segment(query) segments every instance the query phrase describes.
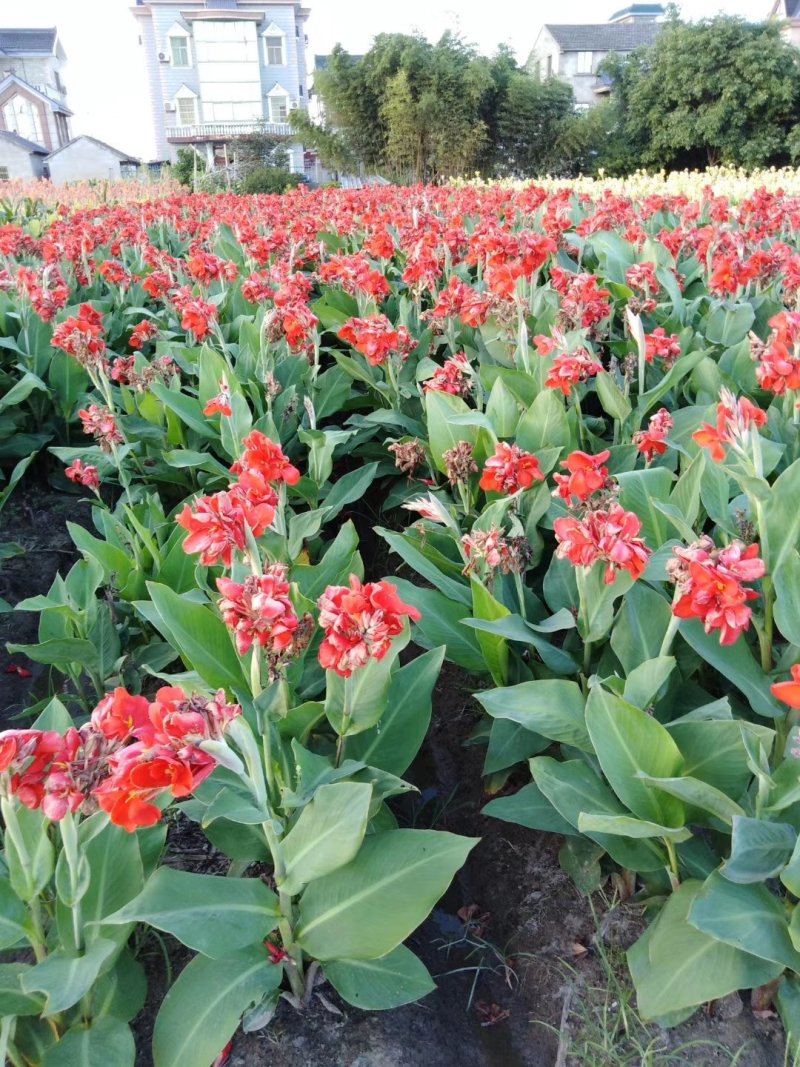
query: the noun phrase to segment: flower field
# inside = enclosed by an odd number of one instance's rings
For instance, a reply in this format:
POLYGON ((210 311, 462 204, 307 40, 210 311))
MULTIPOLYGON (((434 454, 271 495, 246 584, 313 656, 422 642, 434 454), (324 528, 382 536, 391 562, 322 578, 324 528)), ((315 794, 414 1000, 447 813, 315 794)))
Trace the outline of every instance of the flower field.
MULTIPOLYGON (((37 619, 35 639, 9 642, 7 676, 26 697, 0 731, 0 951, 0 1050, 11 1065, 205 1067, 226 1061, 234 1034, 268 1028, 279 1006, 392 1010, 430 995, 436 982, 407 942, 484 842, 407 816, 441 669, 464 680, 481 708, 467 739, 482 755, 467 786, 483 792, 483 841, 517 824, 521 851, 547 839, 580 891, 644 905, 647 925, 626 952, 639 1015, 670 1028, 701 1007, 750 989, 755 1012, 780 1017, 792 1050, 800 1033, 800 365, 800 197, 737 176, 730 196, 699 185, 692 196, 658 181, 629 188, 563 185, 296 191, 284 196, 180 195, 47 205, 32 198, 10 202, 0 239, 0 508, 45 485, 69 502, 74 561, 29 595, 1 604, 6 619, 37 619), (191 958, 160 999, 148 1048, 137 1047, 130 1024, 147 996, 141 946, 167 937, 191 958), (190 824, 217 859, 201 871, 165 852, 167 832, 190 824)), ((19 567, 25 546, 2 537, 0 561, 19 567)), ((484 1025, 503 1021, 490 1003, 484 1025)))

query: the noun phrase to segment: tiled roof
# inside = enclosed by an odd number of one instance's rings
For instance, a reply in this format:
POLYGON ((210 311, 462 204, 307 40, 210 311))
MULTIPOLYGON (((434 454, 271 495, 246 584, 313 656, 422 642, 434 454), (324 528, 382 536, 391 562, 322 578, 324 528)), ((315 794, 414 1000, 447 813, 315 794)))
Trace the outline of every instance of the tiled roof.
POLYGON ((788 18, 796 18, 800 17, 800 0, 785 0, 786 16, 788 18))
POLYGON ((57 32, 55 28, 46 29, 30 28, 0 28, 0 51, 10 55, 54 54, 57 32))
POLYGON ((125 153, 96 138, 86 135, 79 135, 49 154, 51 157, 69 148, 77 142, 84 140, 90 141, 110 151, 119 157, 121 160, 139 164, 141 160, 125 153))
POLYGON ((660 16, 665 14, 665 10, 661 3, 633 3, 615 12, 609 17, 608 21, 612 22, 625 17, 660 16))
POLYGON ((546 24, 544 28, 551 34, 562 51, 605 51, 628 52, 642 46, 651 45, 663 24, 654 21, 646 20, 637 20, 629 23, 576 24, 546 24))
POLYGON ((14 132, 8 131, 0 131, 0 138, 9 141, 14 144, 25 149, 30 153, 35 153, 43 155, 48 155, 47 149, 42 146, 24 138, 14 132))

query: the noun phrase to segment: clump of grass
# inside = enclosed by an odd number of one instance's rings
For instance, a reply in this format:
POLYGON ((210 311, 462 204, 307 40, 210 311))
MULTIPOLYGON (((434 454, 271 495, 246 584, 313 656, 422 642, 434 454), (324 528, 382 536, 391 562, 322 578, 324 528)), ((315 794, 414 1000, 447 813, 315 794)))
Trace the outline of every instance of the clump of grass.
MULTIPOLYGON (((636 1010, 635 995, 626 965, 624 949, 606 944, 604 933, 606 921, 598 925, 596 913, 592 907, 597 932, 592 940, 592 954, 596 964, 593 975, 587 975, 565 960, 559 962, 565 989, 561 1019, 558 1027, 538 1022, 558 1035, 558 1050, 554 1067, 694 1067, 723 1064, 738 1067, 753 1043, 747 1042, 734 1050, 718 1042, 706 1039, 688 1040, 672 1048, 666 1032, 655 1024, 645 1023, 636 1010)), ((800 1057, 790 1059, 787 1049, 784 1067, 800 1067, 800 1057)))

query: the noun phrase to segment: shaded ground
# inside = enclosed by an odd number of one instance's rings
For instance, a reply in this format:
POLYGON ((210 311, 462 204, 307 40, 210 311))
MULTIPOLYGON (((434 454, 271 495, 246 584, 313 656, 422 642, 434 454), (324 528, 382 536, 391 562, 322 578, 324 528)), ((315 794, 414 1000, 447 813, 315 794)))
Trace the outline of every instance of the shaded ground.
MULTIPOLYGON (((339 1014, 332 1013, 318 997, 302 1016, 284 1002, 267 1030, 236 1037, 230 1067, 524 1067, 676 1067, 680 1064, 749 1067, 785 1067, 782 1029, 774 1019, 759 1019, 734 995, 669 1033, 639 1024, 624 968, 624 950, 644 928, 635 908, 622 908, 604 915, 602 901, 595 902, 598 919, 558 864, 559 839, 481 816, 483 748, 464 745, 479 717, 468 678, 456 668, 446 667, 435 692, 434 722, 421 754, 408 775, 422 794, 415 805, 397 808, 403 824, 442 829, 482 838, 436 911, 409 942, 437 980, 438 990, 418 1004, 385 1013, 365 1013, 345 1005, 327 985, 319 989, 339 1014)), ((34 488, 15 494, 0 518, 0 541, 18 541, 27 555, 4 562, 0 571, 0 596, 11 602, 47 590, 57 569, 64 574, 75 558, 65 521, 88 522, 89 508, 73 498, 34 488)), ((40 668, 6 652, 4 643, 36 641, 37 619, 30 613, 0 614, 0 727, 29 703, 45 681, 40 668), (31 680, 4 673, 10 661, 34 670, 31 680)), ((154 1015, 171 981, 191 955, 168 937, 161 944, 149 935, 142 948, 150 985, 147 1005, 135 1022, 139 1067, 151 1067, 150 1045, 154 1015)), ((180 821, 169 832, 170 863, 192 870, 221 874, 227 865, 193 825, 180 821)))
MULTIPOLYGON (((24 554, 0 562, 0 597, 13 606, 25 598, 47 592, 57 572, 65 575, 78 556, 66 526, 68 521, 90 526, 90 505, 81 499, 32 484, 18 487, 0 514, 0 542, 15 542, 25 550, 24 554)), ((37 641, 38 617, 34 612, 0 612, 0 727, 7 727, 10 717, 37 699, 34 694, 43 686, 46 693, 44 674, 48 668, 32 663, 20 654, 10 655, 5 648, 7 643, 32 643, 37 641), (7 669, 14 664, 32 672, 30 678, 21 677, 7 669)))

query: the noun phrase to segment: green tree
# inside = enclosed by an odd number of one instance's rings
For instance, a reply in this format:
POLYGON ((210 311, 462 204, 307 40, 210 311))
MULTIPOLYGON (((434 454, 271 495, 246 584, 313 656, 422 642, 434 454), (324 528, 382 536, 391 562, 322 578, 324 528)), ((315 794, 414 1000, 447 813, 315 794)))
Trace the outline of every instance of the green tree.
POLYGON ((800 95, 800 52, 783 40, 777 23, 748 23, 738 18, 723 16, 687 25, 673 18, 667 21, 652 47, 635 52, 625 61, 616 65, 613 78, 624 116, 625 134, 642 148, 641 163, 666 167, 726 163, 754 167, 787 159, 786 136, 796 122, 800 95))
POLYGON ((179 148, 177 155, 177 160, 170 168, 171 175, 183 186, 190 188, 194 187, 195 176, 202 176, 206 170, 206 162, 194 148, 179 148))
POLYGON ((498 142, 501 172, 515 177, 540 176, 548 173, 557 175, 568 174, 573 170, 571 152, 567 147, 566 137, 574 117, 574 99, 571 87, 555 77, 542 80, 520 71, 512 75, 508 82, 506 94, 499 108, 498 123, 498 142))

